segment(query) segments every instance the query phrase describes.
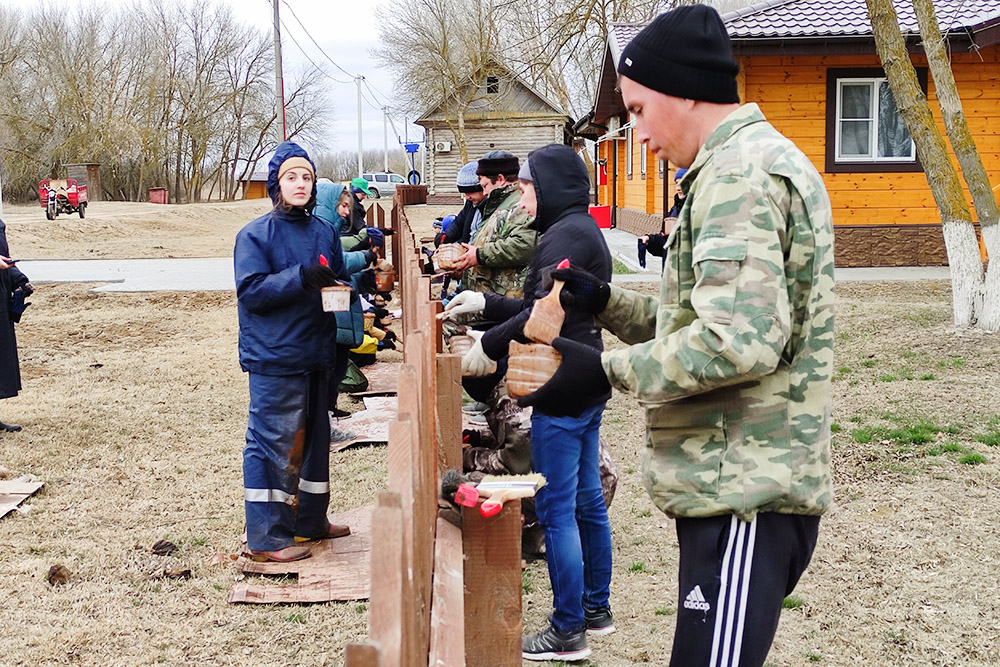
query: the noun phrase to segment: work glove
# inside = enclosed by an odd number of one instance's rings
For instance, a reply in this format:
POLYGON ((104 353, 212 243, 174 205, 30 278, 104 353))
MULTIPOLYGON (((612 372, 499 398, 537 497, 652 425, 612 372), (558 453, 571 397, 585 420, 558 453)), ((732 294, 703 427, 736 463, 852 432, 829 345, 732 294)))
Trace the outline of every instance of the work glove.
POLYGON ((659 257, 663 257, 667 236, 664 234, 650 234, 646 245, 649 253, 659 257))
POLYGON ((333 270, 328 266, 320 264, 316 264, 302 269, 302 281, 305 286, 312 289, 319 289, 323 287, 331 286, 337 283, 337 277, 333 270))
POLYGON ((552 272, 552 279, 564 281, 564 285, 560 293, 560 302, 565 309, 592 314, 599 314, 606 308, 610 295, 610 285, 604 281, 584 270, 573 267, 563 269, 558 269, 552 272))
POLYGON ((366 266, 370 266, 374 264, 377 260, 377 256, 374 251, 370 250, 364 250, 363 255, 365 259, 366 266))
POLYGON ((372 227, 368 227, 367 232, 371 245, 377 247, 384 247, 384 235, 381 229, 372 227))
POLYGON ((472 377, 480 377, 489 375, 496 371, 497 367, 497 363, 486 354, 482 345, 482 338, 484 332, 471 330, 467 333, 475 338, 475 343, 463 356, 461 361, 462 375, 472 377))
POLYGON ((543 414, 555 417, 577 417, 586 410, 602 402, 611 387, 601 363, 601 351, 594 347, 558 336, 551 345, 562 355, 562 360, 556 372, 550 380, 536 391, 518 399, 518 404, 522 407, 533 407, 543 414))
POLYGON ((450 300, 440 318, 447 320, 453 320, 462 315, 476 316, 481 314, 484 311, 486 304, 485 294, 469 290, 458 293, 454 298, 450 300))

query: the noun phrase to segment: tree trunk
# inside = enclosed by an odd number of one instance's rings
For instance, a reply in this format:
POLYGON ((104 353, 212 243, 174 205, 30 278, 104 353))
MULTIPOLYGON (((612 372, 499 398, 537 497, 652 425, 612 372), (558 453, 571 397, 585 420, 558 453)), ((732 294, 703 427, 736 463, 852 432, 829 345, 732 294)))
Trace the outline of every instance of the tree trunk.
MULTIPOLYGON (((985 245, 989 257, 1000 256, 1000 213, 984 166, 967 123, 949 59, 934 11, 932 0, 912 0, 930 70, 932 75, 948 138, 957 157, 963 176, 971 194, 985 245)), ((990 263, 987 270, 982 298, 982 308, 978 321, 979 327, 991 331, 1000 330, 1000 262, 990 263)))
POLYGON ((956 326, 967 327, 975 324, 979 315, 983 272, 970 211, 956 171, 949 157, 944 139, 938 129, 926 99, 921 90, 900 29, 892 0, 866 0, 876 46, 898 109, 915 143, 930 188, 943 223, 943 232, 952 281, 954 322, 956 326))

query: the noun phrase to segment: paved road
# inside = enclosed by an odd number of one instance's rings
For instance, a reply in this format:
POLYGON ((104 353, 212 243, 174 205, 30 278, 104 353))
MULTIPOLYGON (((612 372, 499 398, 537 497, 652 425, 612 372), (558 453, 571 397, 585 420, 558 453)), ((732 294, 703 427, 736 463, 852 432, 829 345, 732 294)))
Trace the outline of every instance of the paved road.
MULTIPOLYGON (((167 259, 89 260, 24 260, 18 265, 34 283, 107 283, 91 290, 97 292, 135 292, 200 290, 209 291, 225 291, 235 289, 232 258, 174 258, 167 259)), ((614 283, 655 282, 659 280, 660 259, 649 255, 646 270, 638 266, 636 237, 628 232, 616 229, 603 230, 612 255, 636 273, 615 275, 614 283)), ((836 281, 877 281, 950 280, 948 267, 881 267, 877 268, 836 268, 836 281)))
POLYGON ((206 291, 220 291, 235 290, 235 285, 232 258, 172 258, 167 259, 69 260, 23 260, 17 264, 34 284, 71 282, 76 283, 109 283, 93 288, 94 292, 206 291))

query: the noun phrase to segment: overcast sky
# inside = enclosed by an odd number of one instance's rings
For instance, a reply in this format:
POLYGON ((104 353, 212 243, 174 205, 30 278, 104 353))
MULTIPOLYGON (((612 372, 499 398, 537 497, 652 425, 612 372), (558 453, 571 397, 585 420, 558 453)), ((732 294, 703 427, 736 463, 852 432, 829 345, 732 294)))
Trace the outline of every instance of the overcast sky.
MULTIPOLYGON (((392 0, 281 0, 279 11, 282 23, 282 59, 287 78, 312 62, 323 67, 328 74, 329 98, 335 106, 331 124, 326 134, 326 141, 330 150, 358 150, 357 86, 353 79, 355 75, 364 76, 375 92, 366 91, 362 103, 362 140, 365 149, 381 149, 383 145, 383 115, 380 108, 392 99, 392 80, 388 71, 376 66, 370 55, 370 50, 378 45, 377 17, 392 5, 392 0), (346 73, 332 63, 339 65, 346 73)), ((237 19, 270 32, 273 22, 273 0, 215 0, 231 8, 237 19)), ((49 7, 71 7, 90 2, 112 6, 100 0, 48 0, 49 7)), ((0 5, 25 9, 25 0, 0 0, 0 5)), ((410 141, 422 139, 422 127, 409 125, 410 141)), ((397 135, 389 124, 388 137, 390 148, 398 145, 397 135)), ((396 129, 401 136, 405 132, 402 117, 394 119, 396 129)))
MULTIPOLYGON (((391 75, 386 69, 377 67, 369 52, 378 45, 378 17, 391 6, 393 0, 282 0, 279 9, 282 25, 282 47, 283 69, 287 72, 298 71, 311 60, 324 68, 329 75, 330 97, 334 105, 334 116, 327 140, 333 150, 357 150, 357 85, 338 65, 352 75, 364 76, 375 92, 365 89, 362 101, 362 141, 365 149, 383 147, 383 117, 380 106, 391 103, 393 91, 391 75), (309 35, 318 43, 323 52, 313 42, 309 35)), ((232 7, 235 14, 244 21, 268 30, 273 24, 273 5, 271 0, 219 0, 232 7)), ((409 125, 409 140, 420 140, 422 127, 409 125)), ((399 144, 391 123, 388 131, 390 148, 399 144)), ((397 117, 393 119, 400 135, 404 134, 403 120, 397 117)))

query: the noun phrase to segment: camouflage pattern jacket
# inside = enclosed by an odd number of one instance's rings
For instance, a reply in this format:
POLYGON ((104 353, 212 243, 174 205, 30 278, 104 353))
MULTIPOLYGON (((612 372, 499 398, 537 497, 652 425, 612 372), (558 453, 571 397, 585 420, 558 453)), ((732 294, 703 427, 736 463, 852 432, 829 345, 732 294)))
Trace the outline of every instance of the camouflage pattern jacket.
POLYGON ((510 298, 522 298, 525 275, 536 244, 537 232, 527 226, 532 218, 520 206, 520 191, 515 183, 491 192, 483 210, 483 221, 471 243, 477 247, 478 265, 466 271, 462 279, 463 288, 483 292, 492 292, 510 298))
POLYGON ((646 408, 646 448, 643 465, 646 488, 659 509, 674 517, 705 517, 732 513, 748 521, 758 512, 818 515, 832 503, 830 460, 830 392, 834 339, 834 289, 832 211, 822 179, 807 157, 769 124, 755 104, 746 104, 731 114, 712 132, 680 184, 688 196, 669 239, 659 299, 614 288, 599 322, 631 346, 603 353, 602 361, 611 385, 636 397, 646 408))

